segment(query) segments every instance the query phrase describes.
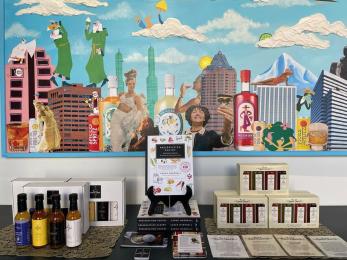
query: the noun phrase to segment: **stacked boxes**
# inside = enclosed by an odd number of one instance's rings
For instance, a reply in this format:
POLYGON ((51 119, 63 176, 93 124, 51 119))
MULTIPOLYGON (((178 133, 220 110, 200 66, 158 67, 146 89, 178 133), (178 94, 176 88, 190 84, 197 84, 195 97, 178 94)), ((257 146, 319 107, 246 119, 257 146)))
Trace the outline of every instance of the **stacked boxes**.
POLYGON ((69 180, 69 183, 78 182, 84 181, 89 183, 90 189, 88 193, 89 202, 89 206, 87 219, 89 219, 91 226, 120 226, 124 225, 125 219, 125 207, 126 203, 125 198, 125 178, 73 178, 69 180))
POLYGON ((239 174, 238 173, 239 181, 239 192, 241 195, 272 194, 288 194, 289 183, 288 182, 288 165, 281 163, 275 163, 271 164, 238 164, 237 166, 239 174))
POLYGON ((287 195, 274 195, 268 196, 269 202, 269 228, 319 228, 319 198, 315 195, 308 192, 291 192, 287 195))
POLYGON ((267 211, 268 213, 268 203, 267 199, 265 195, 239 195, 235 193, 235 194, 222 195, 220 196, 215 195, 218 207, 216 214, 217 216, 217 224, 218 228, 267 228, 268 226, 267 211))
POLYGON ((218 228, 315 228, 319 228, 319 197, 308 192, 289 191, 288 164, 238 164, 238 169, 239 187, 238 191, 227 190, 214 192, 214 216, 218 228))

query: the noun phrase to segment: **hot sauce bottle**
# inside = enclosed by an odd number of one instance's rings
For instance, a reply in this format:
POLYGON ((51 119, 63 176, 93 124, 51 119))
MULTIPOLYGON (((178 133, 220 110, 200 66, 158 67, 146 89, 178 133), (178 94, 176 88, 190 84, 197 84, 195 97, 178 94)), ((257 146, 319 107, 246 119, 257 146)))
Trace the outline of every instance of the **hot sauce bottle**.
POLYGON ((15 217, 15 238, 16 246, 21 248, 29 246, 31 244, 31 240, 30 219, 30 215, 27 209, 27 195, 24 193, 22 193, 17 195, 17 206, 18 206, 17 210, 18 212, 15 217))
POLYGON ((81 215, 79 211, 78 210, 77 200, 78 198, 78 194, 74 193, 69 195, 70 205, 69 211, 66 218, 66 246, 69 247, 75 247, 79 246, 82 242, 82 228, 81 215))
POLYGON ((45 247, 48 243, 48 234, 47 230, 48 226, 48 219, 47 214, 44 210, 43 204, 44 196, 43 194, 36 194, 35 197, 36 206, 35 204, 35 210, 32 216, 32 246, 35 248, 40 248, 45 247))
POLYGON ((61 209, 60 202, 60 194, 54 194, 52 197, 52 211, 50 215, 50 247, 53 249, 62 248, 65 244, 65 217, 61 209))
POLYGON ((254 150, 252 125, 254 121, 258 121, 258 97, 255 93, 250 93, 250 86, 251 70, 241 70, 241 93, 234 96, 234 122, 235 126, 234 129, 234 142, 236 150, 245 151, 249 151, 254 150))

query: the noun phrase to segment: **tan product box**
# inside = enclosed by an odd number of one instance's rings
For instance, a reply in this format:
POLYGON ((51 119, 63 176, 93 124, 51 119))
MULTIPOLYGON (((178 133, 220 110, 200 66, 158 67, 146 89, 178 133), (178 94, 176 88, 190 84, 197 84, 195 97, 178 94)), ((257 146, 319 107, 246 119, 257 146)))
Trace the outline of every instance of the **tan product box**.
POLYGON ((268 195, 269 205, 269 228, 319 228, 319 197, 315 195, 308 192, 302 191, 294 191, 286 195, 268 195))
POLYGON ((219 197, 230 196, 234 196, 238 195, 238 192, 235 190, 221 190, 219 191, 214 191, 213 196, 213 217, 216 221, 217 217, 217 198, 219 197))
POLYGON ((231 194, 231 193, 219 196, 216 196, 216 203, 215 207, 216 215, 216 222, 218 228, 268 228, 268 198, 264 195, 238 195, 235 190, 235 194, 231 194))
POLYGON ((126 214, 126 203, 125 182, 125 178, 70 178, 69 183, 84 181, 82 182, 88 182, 90 189, 88 194, 89 196, 89 220, 91 226, 123 226, 125 222, 126 214))
POLYGON ((288 194, 289 186, 288 168, 288 164, 284 163, 266 163, 262 164, 237 164, 238 175, 239 181, 239 193, 242 195, 271 194, 288 194))
POLYGON ((89 184, 86 182, 77 182, 73 183, 65 182, 43 182, 39 183, 29 183, 23 187, 23 192, 27 194, 28 209, 35 208, 35 203, 34 198, 35 194, 44 194, 44 207, 49 213, 52 207, 51 200, 51 196, 54 194, 61 194, 61 207, 63 212, 67 213, 70 204, 69 201, 69 195, 72 193, 78 193, 78 208, 81 214, 82 220, 82 229, 84 234, 88 232, 89 226, 88 212, 89 198, 89 184))
POLYGON ((11 181, 12 189, 12 204, 13 222, 17 212, 17 195, 21 193, 23 193, 23 187, 29 183, 36 182, 34 183, 43 182, 66 182, 71 178, 17 178, 11 181))

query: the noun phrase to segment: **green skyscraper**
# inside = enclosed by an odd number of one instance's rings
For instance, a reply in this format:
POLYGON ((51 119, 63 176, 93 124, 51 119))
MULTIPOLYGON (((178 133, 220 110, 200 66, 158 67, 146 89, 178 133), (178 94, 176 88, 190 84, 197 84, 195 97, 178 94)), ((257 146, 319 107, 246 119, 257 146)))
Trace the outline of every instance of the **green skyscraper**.
POLYGON ((116 74, 118 81, 118 93, 124 93, 124 88, 123 71, 123 58, 121 53, 118 49, 118 51, 115 56, 116 60, 116 74))
POLYGON ((155 74, 155 58, 154 49, 155 48, 151 47, 148 50, 148 66, 147 87, 147 105, 150 117, 154 120, 154 111, 155 103, 157 102, 158 98, 158 82, 157 78, 155 74))

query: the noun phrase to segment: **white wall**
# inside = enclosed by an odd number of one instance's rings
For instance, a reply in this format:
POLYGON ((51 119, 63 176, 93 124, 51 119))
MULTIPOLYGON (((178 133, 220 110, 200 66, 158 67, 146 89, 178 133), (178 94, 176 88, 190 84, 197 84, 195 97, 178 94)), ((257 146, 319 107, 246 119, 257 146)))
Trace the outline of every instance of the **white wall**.
MULTIPOLYGON (((235 157, 217 158, 210 157, 206 158, 199 157, 195 159, 195 196, 200 204, 212 204, 212 193, 214 190, 235 188, 236 162, 288 162, 290 169, 290 184, 292 189, 303 190, 308 190, 315 193, 320 196, 322 205, 347 205, 347 165, 345 157, 338 157, 334 158, 330 157, 294 158, 239 158, 235 157)), ((127 177, 127 204, 138 204, 144 197, 144 190, 145 158, 99 158, 77 159, 73 158, 63 159, 56 158, 52 159, 0 159, 0 204, 11 204, 11 189, 10 180, 19 177, 98 177, 123 176, 127 177)))

